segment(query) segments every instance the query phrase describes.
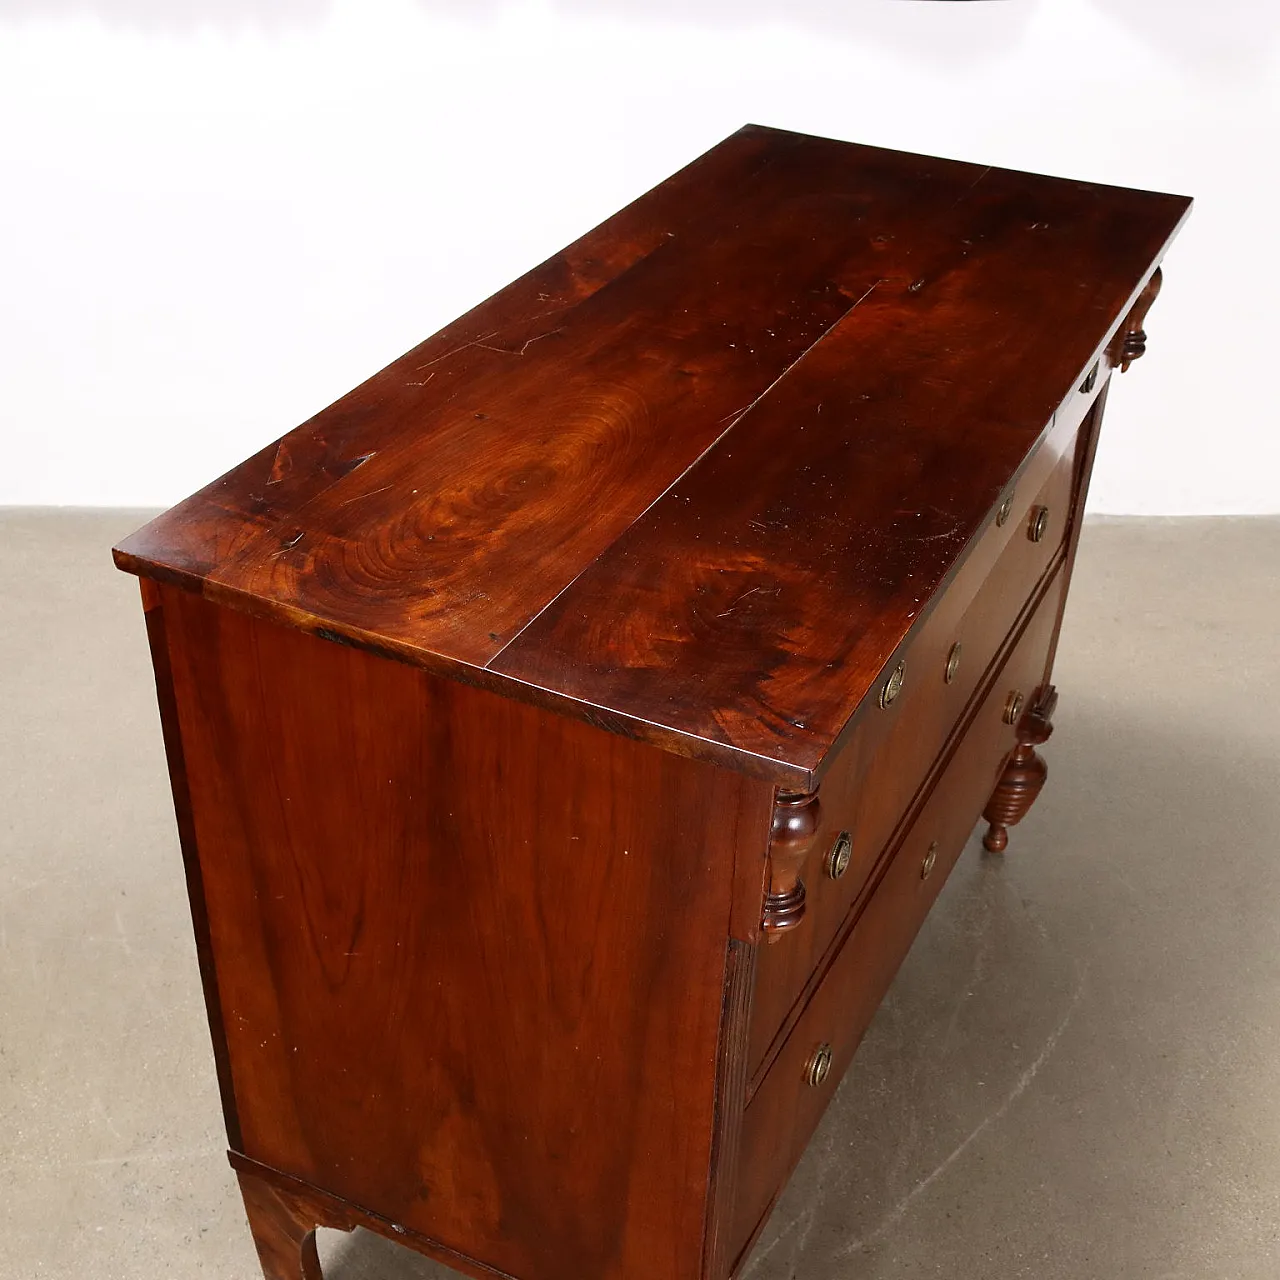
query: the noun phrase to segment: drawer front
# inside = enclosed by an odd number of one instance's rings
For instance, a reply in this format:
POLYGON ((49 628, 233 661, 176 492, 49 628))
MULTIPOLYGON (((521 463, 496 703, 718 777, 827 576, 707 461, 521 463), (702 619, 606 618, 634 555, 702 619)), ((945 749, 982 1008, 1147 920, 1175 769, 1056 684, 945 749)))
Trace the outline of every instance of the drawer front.
POLYGON ((802 873, 807 892, 806 915, 800 925, 760 951, 749 1045, 750 1071, 755 1074, 786 1026, 788 1018, 860 894, 884 846, 964 712, 1017 619, 1063 546, 1072 504, 1076 437, 1073 430, 1052 433, 1007 493, 1008 517, 997 524, 996 515, 905 653, 902 690, 888 706, 870 708, 820 785, 820 824, 813 855, 802 873))
POLYGON ((1064 584, 1060 573, 1043 599, 926 800, 898 844, 880 880, 747 1106, 743 1127, 733 1237, 739 1253, 751 1239, 809 1139, 855 1049, 988 800, 1015 739, 1014 729, 1003 720, 1010 692, 1021 692, 1028 704, 1045 679, 1045 669, 1064 584), (830 1051, 830 1070, 819 1083, 811 1083, 811 1072, 824 1045, 830 1051))

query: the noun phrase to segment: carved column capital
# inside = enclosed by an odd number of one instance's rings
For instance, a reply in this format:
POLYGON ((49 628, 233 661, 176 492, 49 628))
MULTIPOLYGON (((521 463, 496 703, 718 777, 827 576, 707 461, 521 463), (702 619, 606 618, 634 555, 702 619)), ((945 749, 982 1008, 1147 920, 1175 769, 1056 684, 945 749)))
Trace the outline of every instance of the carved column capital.
POLYGON ((820 823, 820 803, 816 789, 811 792, 779 791, 776 797, 772 820, 769 853, 769 888, 765 898, 761 927, 768 941, 775 941, 785 932, 799 925, 805 913, 806 890, 801 875, 804 864, 815 843, 820 823))

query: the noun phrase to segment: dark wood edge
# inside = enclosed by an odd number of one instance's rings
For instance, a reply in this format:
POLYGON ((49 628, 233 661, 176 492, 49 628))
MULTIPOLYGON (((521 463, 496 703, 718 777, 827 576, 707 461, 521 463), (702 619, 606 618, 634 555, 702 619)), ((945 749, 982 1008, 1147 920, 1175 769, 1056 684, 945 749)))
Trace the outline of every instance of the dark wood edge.
POLYGON ((728 930, 730 938, 753 944, 761 939, 761 905, 769 889, 770 869, 768 853, 776 788, 768 805, 760 805, 758 824, 744 831, 746 815, 755 812, 749 796, 744 792, 735 817, 733 891, 728 930))
POLYGON ((227 1151, 229 1163, 239 1176, 255 1178, 275 1188, 314 1215, 316 1227, 350 1230, 357 1226, 365 1228, 479 1280, 518 1280, 518 1278, 460 1252, 371 1210, 359 1206, 296 1177, 259 1162, 233 1148, 227 1151))
MULTIPOLYGON (((1082 435, 1090 414, 1105 401, 1110 382, 1110 372, 1100 373, 1109 365, 1111 349, 1128 321, 1133 308, 1162 268, 1163 258, 1174 238, 1190 215, 1190 203, 1183 216, 1091 355, 1085 360, 1042 432, 999 491, 1002 495, 1015 485, 1042 447, 1064 420, 1063 413, 1069 407, 1075 413, 1092 397, 1077 429, 1082 435), (1098 381, 1091 392, 1083 392, 1082 384, 1096 364, 1100 372, 1098 381)), ((881 684, 914 641, 951 583, 967 563, 970 554, 994 522, 998 500, 998 495, 985 519, 959 554, 894 650, 887 658, 823 758, 812 771, 811 789, 817 786, 865 716, 871 713, 872 704, 866 693, 881 684)), ((1086 485, 1092 470, 1093 451, 1096 447, 1096 429, 1084 443, 1088 456, 1088 471, 1077 473, 1074 483, 1078 487, 1082 476, 1086 485)), ((1083 491, 1076 487, 1072 492, 1078 496, 1083 491)))
MULTIPOLYGON (((925 783, 889 839, 872 873, 830 946, 816 966, 812 977, 796 1001, 748 1085, 748 1103, 766 1076, 787 1038, 834 963, 878 886, 943 770, 947 767, 972 723, 979 705, 976 699, 971 701, 962 717, 964 729, 951 738, 931 770, 925 783)), ((1000 655, 984 678, 985 698, 1034 613, 1056 582, 1059 572, 1067 572, 1065 549, 1054 561, 1042 579, 1042 589, 1032 594, 1035 604, 1025 609, 1011 634, 1015 639, 1001 648, 1000 655)), ((736 1277, 747 1261, 804 1151, 802 1150, 792 1161, 733 1262, 729 1274, 736 1277)))
MULTIPOLYGON (((214 579, 141 559, 116 547, 112 555, 119 569, 189 591, 214 603, 327 640, 420 668, 431 673, 577 718, 608 732, 641 741, 679 755, 708 762, 772 783, 782 790, 812 793, 871 707, 865 694, 824 756, 812 769, 764 756, 581 700, 482 666, 470 664, 350 626, 339 627, 320 616, 225 585, 214 579)), ((987 516, 960 553, 868 688, 873 688, 910 647, 948 587, 995 519, 997 492, 987 516)), ((1020 477, 1053 431, 1058 418, 1055 413, 999 492, 1003 493, 1020 477)))
POLYGON ((742 1128, 745 1111, 751 998, 754 990, 756 946, 730 938, 726 956, 725 987, 718 1056, 713 1134, 707 1202, 708 1214, 703 1246, 703 1280, 726 1280, 731 1259, 727 1255, 734 1216, 742 1128))
POLYGON ((1034 614, 1058 581, 1066 556, 1065 543, 1053 558, 1030 595, 957 720, 956 724, 888 838, 865 883, 852 903, 844 920, 778 1029, 751 1075, 747 1091, 747 1103, 751 1101, 817 989, 834 963, 841 949, 886 873, 891 862, 968 732, 1034 614))
MULTIPOLYGON (((1104 380, 1087 418, 1081 429, 1076 472, 1073 483, 1073 494, 1067 534, 1064 573, 1069 584, 1072 575, 1083 525, 1088 489, 1096 456, 1111 380, 1110 375, 1104 380)), ((1053 668, 1066 607, 1066 593, 1052 633, 1043 679, 1048 681, 1053 668)))
POLYGON ((113 548, 113 559, 120 570, 201 596, 209 602, 328 641, 342 644, 472 686, 574 718, 616 735, 647 743, 682 757, 700 760, 788 789, 810 789, 812 770, 619 712, 486 668, 470 664, 351 627, 337 628, 321 617, 228 587, 198 575, 155 565, 113 548))
MULTIPOLYGON (((930 598, 922 606, 911 626, 885 661, 869 687, 868 693, 882 684, 899 662, 903 661, 954 581, 967 564, 971 554, 996 521, 1001 496, 1014 489, 1039 452, 1059 427, 1068 430, 1056 411, 1037 440, 995 495, 986 516, 940 581, 930 598)), ((831 746, 814 770, 815 786, 819 784, 864 720, 879 708, 875 700, 864 694, 831 746)))
POLYGON ((216 1073, 228 1141, 235 1147, 243 1144, 234 1091, 228 1045, 226 1036, 188 784, 172 673, 168 640, 159 589, 147 579, 140 582, 147 635, 152 661, 162 732, 196 946, 198 964, 213 1047, 216 1073))
MULTIPOLYGON (((1109 374, 1100 381, 1095 399, 1081 424, 1069 527, 1061 560, 1061 571, 1069 588, 1084 520, 1084 509, 1100 436, 1111 380, 1109 374)), ((768 1221, 786 1184, 785 1178, 779 1190, 770 1200, 731 1267, 730 1276, 736 1275, 748 1259, 768 1221)), ((1048 681, 1052 670, 1069 592, 1064 591, 1042 680, 1048 681)), ((817 984, 812 979, 798 997, 784 1024, 785 1033, 789 1034, 817 984)), ((851 930, 852 925, 839 929, 836 941, 820 961, 816 969, 824 974, 851 930)), ((763 1060, 771 1066, 787 1037, 781 1030, 771 1043, 763 1060)), ((851 906, 851 912, 861 914, 871 894, 865 889, 851 906)), ((763 1068, 756 1071, 749 1085, 748 1098, 756 1091, 766 1072, 763 1068)), ((1037 605, 1052 585, 1053 565, 1043 580, 1044 590, 1035 595, 1037 605)), ((871 878, 877 885, 883 876, 879 860, 871 878)), ((1017 626, 1019 640, 1032 611, 1017 626)), ((888 844, 895 852, 898 842, 896 829, 888 844)), ((1081 374, 1082 379, 1092 365, 1090 361, 1081 374)), ((909 809, 914 813, 921 807, 913 804, 909 809)), ((991 682, 984 680, 988 694, 991 682)), ((1008 654, 1002 645, 1002 654, 1008 654)))
POLYGON ((1170 244, 1190 213, 1190 203, 1140 282, 1058 402, 1059 406, 1017 467, 994 494, 992 508, 867 687, 862 692, 840 732, 813 767, 773 758, 613 710, 483 667, 452 658, 221 584, 200 574, 133 555, 118 546, 112 549, 114 562, 121 570, 200 594, 212 602, 429 671, 585 721, 608 732, 643 741, 674 754, 705 761, 770 782, 785 790, 814 791, 869 707, 868 692, 876 687, 912 642, 994 518, 996 498, 1013 484, 1057 424, 1062 407, 1077 400, 1079 383, 1094 363, 1104 361, 1117 333, 1159 267, 1170 244))
MULTIPOLYGON (((487 668, 470 664, 351 627, 335 630, 331 623, 317 615, 226 586, 210 578, 145 561, 115 547, 112 558, 121 570, 199 595, 209 602, 336 643, 343 644, 466 684, 576 718, 610 733, 638 740, 687 758, 700 759, 771 783, 784 791, 813 792, 870 707, 864 696, 821 761, 812 769, 764 756, 605 708, 487 668)), ((884 664, 881 673, 891 669, 915 640, 933 610, 995 518, 994 500, 990 511, 884 664)), ((1025 470, 1054 429, 1056 414, 1000 491, 1004 492, 1025 470)))

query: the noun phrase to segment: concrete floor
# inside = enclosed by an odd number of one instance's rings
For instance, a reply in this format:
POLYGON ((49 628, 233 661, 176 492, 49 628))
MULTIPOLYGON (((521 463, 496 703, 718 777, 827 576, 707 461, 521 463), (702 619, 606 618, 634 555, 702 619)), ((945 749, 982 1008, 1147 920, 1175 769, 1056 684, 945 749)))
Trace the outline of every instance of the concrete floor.
MULTIPOLYGON (((1087 528, 1055 678, 1062 694, 1048 788, 1002 860, 982 857, 975 841, 937 905, 747 1269, 750 1280, 862 1278, 1276 1280, 1280 1270, 1280 520, 1097 522, 1087 528)), ((110 567, 109 544, 141 521, 137 513, 0 512, 0 1278, 255 1280, 259 1273, 227 1163, 135 585, 110 567)), ((410 1280, 451 1274, 376 1237, 323 1235, 327 1280, 410 1280)))

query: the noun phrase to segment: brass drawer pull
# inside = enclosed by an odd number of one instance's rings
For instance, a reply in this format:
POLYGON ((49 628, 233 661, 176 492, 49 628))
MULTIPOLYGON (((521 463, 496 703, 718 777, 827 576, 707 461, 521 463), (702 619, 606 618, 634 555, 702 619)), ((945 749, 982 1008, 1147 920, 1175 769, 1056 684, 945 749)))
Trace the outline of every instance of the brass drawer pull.
POLYGON ((830 1044, 822 1043, 814 1050, 807 1062, 805 1068, 805 1080, 812 1087, 818 1087, 824 1083, 830 1072, 833 1054, 830 1044))
POLYGON ((1037 506, 1032 509, 1028 530, 1028 537, 1034 543, 1039 543, 1043 538, 1049 524, 1049 508, 1042 506, 1037 506))
POLYGON ((958 671, 963 646, 957 642, 952 645, 948 655, 944 673, 944 682, 948 684, 952 683, 958 671))
POLYGON ((1002 717, 1005 724, 1012 725, 1016 724, 1021 714, 1024 702, 1024 695, 1018 691, 1011 691, 1006 702, 1002 717))
POLYGON ((921 868, 921 880, 927 880, 933 871, 937 860, 938 842, 934 841, 930 845, 923 860, 921 868))
POLYGON ((852 850, 852 842, 850 834, 846 831, 841 831, 829 851, 825 863, 826 875, 833 880, 839 880, 846 872, 850 863, 852 850))
POLYGON ((882 686, 879 698, 879 704, 881 708, 886 708, 892 704, 901 691, 905 673, 905 662, 899 662, 894 670, 882 686))
POLYGON ((1002 527, 1007 521, 1011 513, 1013 501, 1013 494, 1009 494, 1003 501, 997 511, 995 524, 1002 527))

